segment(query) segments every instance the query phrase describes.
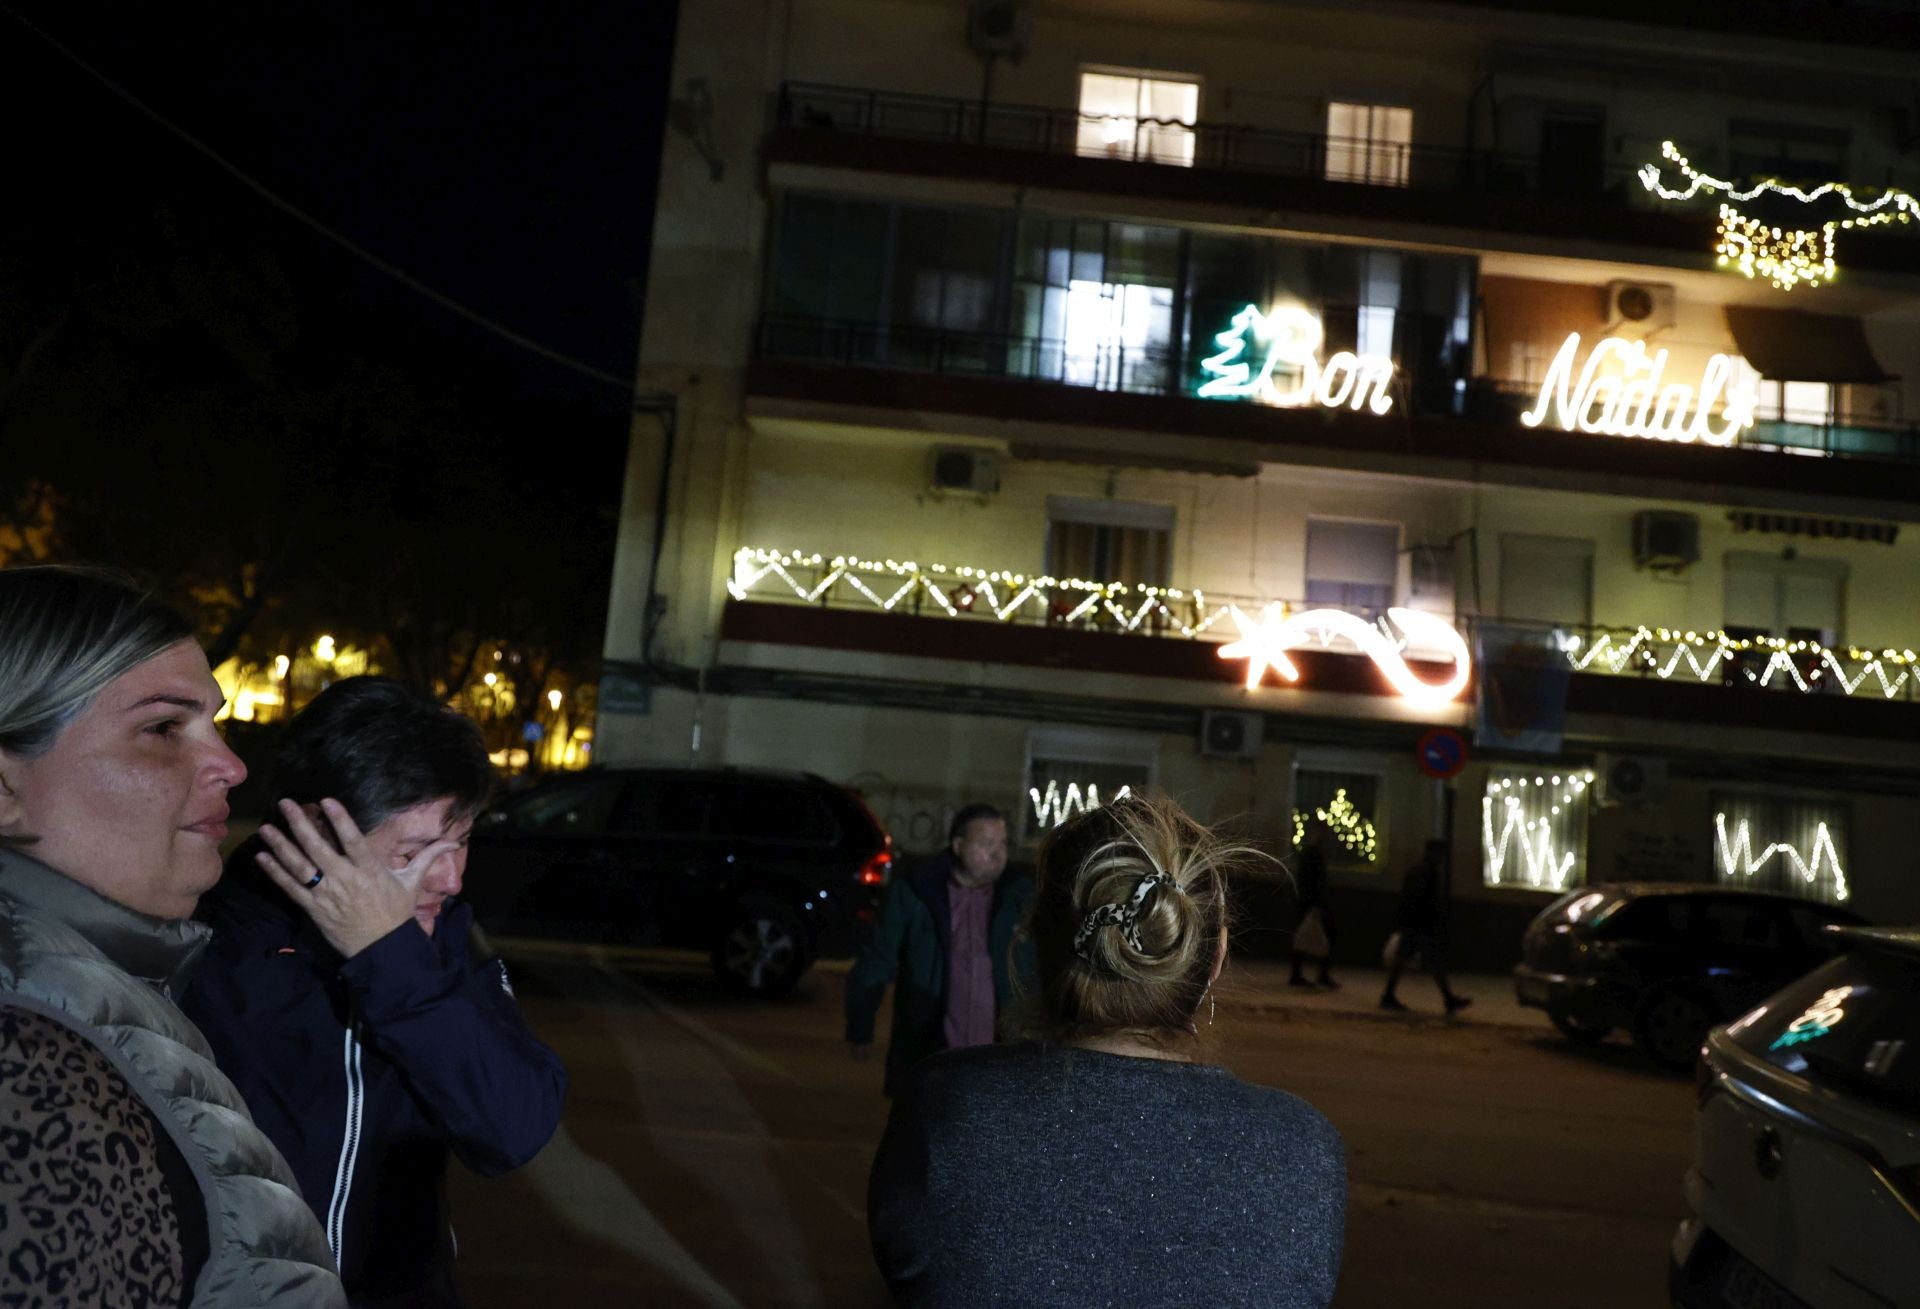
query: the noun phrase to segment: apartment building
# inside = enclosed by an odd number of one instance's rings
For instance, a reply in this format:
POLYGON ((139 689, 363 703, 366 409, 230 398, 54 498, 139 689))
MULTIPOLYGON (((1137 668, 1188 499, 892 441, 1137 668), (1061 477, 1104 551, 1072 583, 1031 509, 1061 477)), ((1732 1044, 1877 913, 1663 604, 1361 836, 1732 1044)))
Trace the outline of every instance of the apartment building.
POLYGON ((677 410, 635 420, 595 749, 601 761, 792 767, 858 786, 907 850, 935 847, 955 806, 982 797, 1008 806, 1024 843, 1090 797, 1154 785, 1209 819, 1239 818, 1279 852, 1314 841, 1329 855, 1336 903, 1358 934, 1383 933, 1400 874, 1432 837, 1450 842, 1455 916, 1469 961, 1503 964, 1538 906, 1584 881, 1663 878, 1766 887, 1911 922, 1920 909, 1909 853, 1920 834, 1920 621, 1910 600, 1920 549, 1920 223, 1902 185, 1920 177, 1920 13, 1889 4, 1289 3, 1248 0, 684 0, 638 381, 677 410))

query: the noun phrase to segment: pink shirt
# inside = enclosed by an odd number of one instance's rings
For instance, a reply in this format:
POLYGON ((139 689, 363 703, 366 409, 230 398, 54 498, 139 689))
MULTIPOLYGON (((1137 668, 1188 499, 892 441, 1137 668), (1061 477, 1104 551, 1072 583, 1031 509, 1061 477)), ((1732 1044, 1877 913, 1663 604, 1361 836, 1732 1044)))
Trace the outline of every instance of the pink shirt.
POLYGON ((950 951, 948 965, 948 998, 942 1033, 949 1049, 993 1043, 995 1035, 996 1000, 988 938, 994 886, 966 888, 950 882, 948 888, 950 907, 950 951))

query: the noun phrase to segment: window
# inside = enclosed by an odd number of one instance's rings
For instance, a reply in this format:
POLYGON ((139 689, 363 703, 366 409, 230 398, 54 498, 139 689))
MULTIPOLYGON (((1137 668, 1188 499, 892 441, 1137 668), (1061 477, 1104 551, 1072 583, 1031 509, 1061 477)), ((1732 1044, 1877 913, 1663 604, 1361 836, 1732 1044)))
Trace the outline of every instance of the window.
POLYGON ((1142 791, 1154 783, 1157 765, 1157 745, 1153 739, 1123 734, 1056 728, 1038 728, 1029 733, 1024 818, 1017 829, 1029 843, 1037 840, 1054 827, 1089 808, 1110 802, 1124 793, 1142 791))
POLYGON ((1831 904, 1845 903, 1852 893, 1846 875, 1850 813, 1845 803, 1753 793, 1729 792, 1714 794, 1714 840, 1716 876, 1722 884, 1771 891, 1831 904))
POLYGON ((690 835, 699 833, 705 821, 708 797, 707 784, 697 778, 656 775, 637 777, 627 783, 614 807, 608 823, 609 830, 619 833, 657 835, 690 835))
POLYGON ((1830 646, 1840 640, 1843 629, 1847 564, 1842 560, 1798 558, 1790 559, 1755 552, 1729 551, 1725 558, 1723 627, 1737 635, 1767 635, 1794 640, 1817 640, 1830 646))
POLYGON ((614 780, 603 776, 559 780, 534 790, 513 805, 511 811, 513 824, 521 831, 555 834, 581 834, 599 832, 615 785, 614 780))
POLYGON ((738 782, 725 785, 715 794, 710 829, 717 836, 733 839, 807 843, 831 843, 838 834, 837 824, 820 795, 807 787, 779 782, 738 782))
POLYGON ((1174 306, 1180 274, 1180 233, 1173 228, 1032 216, 1022 219, 1017 242, 1013 291, 1013 332, 1023 341, 1009 368, 1018 374, 1109 390, 1159 392, 1166 388, 1174 346, 1174 306))
POLYGON ((1589 788, 1584 775, 1578 772, 1496 767, 1489 769, 1483 799, 1483 880, 1486 885, 1560 891, 1585 883, 1589 788))
POLYGON ((1083 72, 1080 78, 1078 154, 1191 167, 1194 159, 1194 125, 1197 120, 1200 87, 1196 80, 1136 71, 1119 70, 1108 72, 1083 72))
POLYGON ((1397 593, 1400 530, 1397 524, 1366 523, 1310 518, 1307 525, 1305 598, 1309 604, 1334 606, 1365 612, 1382 611, 1394 604, 1397 593))
POLYGON ((1358 766, 1335 757, 1304 751, 1296 758, 1293 776, 1292 843, 1296 849, 1318 845, 1330 868, 1369 872, 1380 871, 1385 865, 1385 769, 1358 766))
POLYGON ((1052 496, 1048 500, 1047 573, 1055 578, 1125 583, 1131 586, 1167 586, 1170 580, 1171 547, 1174 513, 1172 506, 1136 502, 1052 496))
POLYGON ((1326 174, 1327 180, 1360 182, 1405 187, 1409 182, 1413 110, 1394 106, 1333 102, 1328 107, 1326 174))
POLYGON ((1758 384, 1759 402, 1754 413, 1759 421, 1777 421, 1825 426, 1833 422, 1834 404, 1833 386, 1829 382, 1779 381, 1763 379, 1758 384))
POLYGON ((1592 587, 1594 544, 1590 540, 1519 533, 1503 533, 1500 539, 1500 575, 1499 614, 1505 619, 1526 622, 1587 625, 1592 619, 1592 587))

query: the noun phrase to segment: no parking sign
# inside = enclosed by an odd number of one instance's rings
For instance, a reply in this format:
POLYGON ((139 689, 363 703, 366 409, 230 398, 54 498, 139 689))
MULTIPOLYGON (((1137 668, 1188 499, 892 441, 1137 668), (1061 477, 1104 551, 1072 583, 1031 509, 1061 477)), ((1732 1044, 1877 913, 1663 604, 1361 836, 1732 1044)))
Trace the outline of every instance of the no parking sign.
POLYGON ((1467 742, 1462 733, 1450 727, 1436 727, 1423 734, 1416 746, 1417 765, 1425 776, 1439 780, 1451 779, 1462 771, 1467 761, 1467 742))

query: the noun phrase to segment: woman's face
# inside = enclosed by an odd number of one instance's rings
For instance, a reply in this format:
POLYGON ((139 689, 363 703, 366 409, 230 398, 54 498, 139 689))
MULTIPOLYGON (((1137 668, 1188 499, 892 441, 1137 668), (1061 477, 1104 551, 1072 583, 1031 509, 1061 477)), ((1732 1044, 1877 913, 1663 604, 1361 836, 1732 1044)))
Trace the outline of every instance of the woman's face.
POLYGON ((39 838, 23 848, 25 853, 125 906, 165 919, 186 918, 219 877, 230 789, 245 778, 246 768, 220 737, 213 720, 223 698, 199 646, 184 640, 128 671, 106 687, 87 710, 65 728, 46 752, 24 759, 0 749, 0 834, 39 838))

